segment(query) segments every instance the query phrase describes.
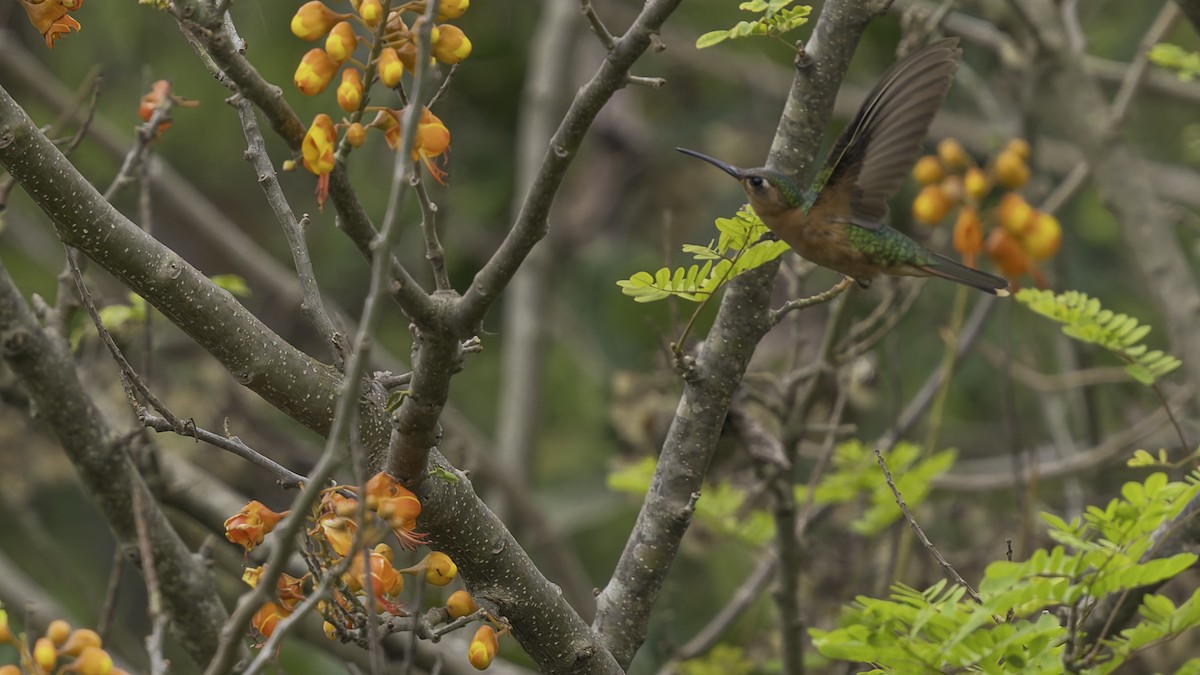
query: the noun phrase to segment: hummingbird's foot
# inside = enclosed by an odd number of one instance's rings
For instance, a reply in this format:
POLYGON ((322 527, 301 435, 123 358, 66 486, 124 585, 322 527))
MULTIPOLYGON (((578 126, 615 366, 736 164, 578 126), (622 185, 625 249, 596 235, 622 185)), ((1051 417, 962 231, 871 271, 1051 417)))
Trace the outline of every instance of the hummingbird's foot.
POLYGON ((857 278, 851 277, 859 287, 864 290, 869 289, 872 283, 872 279, 868 278, 857 278))
POLYGON ((763 234, 756 243, 769 242, 778 241, 780 237, 771 231, 769 230, 763 234))
POLYGON ((806 70, 811 66, 812 60, 807 51, 804 42, 801 40, 797 40, 795 44, 795 52, 794 65, 797 70, 806 70))

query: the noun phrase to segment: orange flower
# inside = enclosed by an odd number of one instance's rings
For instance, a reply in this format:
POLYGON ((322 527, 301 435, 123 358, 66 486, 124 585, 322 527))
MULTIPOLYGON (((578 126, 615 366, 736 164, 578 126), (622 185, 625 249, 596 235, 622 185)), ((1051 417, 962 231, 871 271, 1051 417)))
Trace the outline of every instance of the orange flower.
POLYGON ((294 83, 297 89, 305 96, 314 96, 322 92, 332 80, 338 69, 338 65, 323 49, 315 48, 305 54, 298 66, 294 76, 294 83))
MULTIPOLYGON (((369 554, 370 566, 370 586, 376 601, 385 609, 391 611, 397 608, 397 604, 394 600, 403 590, 404 583, 402 575, 394 568, 388 558, 372 550, 369 554)), ((350 591, 356 593, 363 592, 367 586, 367 574, 362 554, 356 554, 344 579, 350 591)))
POLYGON ((349 554, 357 528, 357 523, 351 519, 337 516, 332 514, 327 514, 319 520, 319 531, 337 555, 344 556, 349 554))
POLYGON ((1030 262, 1028 257, 1014 238, 1003 228, 993 228, 987 240, 987 254, 1004 276, 1013 282, 1030 270, 1030 262))
POLYGON ((963 257, 966 264, 973 267, 975 263, 975 257, 982 248, 983 244, 983 237, 981 224, 978 215, 973 207, 964 206, 957 217, 953 232, 953 246, 963 257))
POLYGON ((402 545, 410 550, 424 542, 424 536, 415 532, 416 520, 421 512, 421 504, 414 494, 402 486, 386 472, 381 471, 367 482, 365 496, 367 507, 376 512, 379 517, 387 522, 402 545))
POLYGON ((964 189, 967 195, 976 202, 982 201, 989 191, 990 187, 986 176, 981 170, 975 167, 970 167, 966 172, 963 179, 964 189))
POLYGON ((440 29, 438 38, 432 49, 433 56, 439 61, 448 65, 454 65, 460 63, 470 55, 472 48, 471 42, 462 30, 452 25, 442 25, 440 29))
POLYGON ((341 82, 337 90, 337 100, 340 108, 348 114, 357 111, 361 103, 364 89, 362 77, 358 70, 353 67, 348 67, 343 72, 341 82))
POLYGON ((30 22, 44 37, 47 47, 52 48, 55 41, 58 37, 81 29, 81 25, 67 13, 80 9, 84 0, 19 0, 26 11, 30 22))
POLYGON ((952 170, 962 169, 968 166, 971 162, 970 156, 966 152, 962 145, 955 139, 951 138, 947 138, 938 143, 937 149, 937 154, 945 166, 952 170))
POLYGON ((487 624, 478 629, 469 646, 468 657, 472 666, 479 670, 485 670, 494 659, 498 649, 498 640, 494 629, 487 624))
POLYGON ((268 602, 261 606, 252 618, 251 626, 256 630, 265 638, 269 638, 276 628, 279 622, 288 616, 291 613, 273 602, 268 602))
POLYGON ((318 0, 311 0, 300 7, 292 18, 290 26, 294 35, 306 41, 314 41, 319 39, 331 30, 335 24, 351 16, 335 12, 318 0))
POLYGON ((262 543, 266 534, 272 531, 279 522, 288 512, 275 513, 256 500, 252 500, 243 507, 238 513, 225 521, 224 526, 228 540, 243 547, 247 552, 262 543))
POLYGON ((445 154, 450 144, 450 135, 448 130, 441 121, 427 107, 423 112, 417 130, 416 137, 412 153, 412 160, 420 159, 438 183, 445 185, 444 178, 448 175, 445 170, 434 164, 433 158, 440 156, 445 164, 445 154))
POLYGON ((80 655, 85 648, 102 646, 102 641, 99 635, 92 629, 81 628, 74 631, 67 640, 65 644, 60 648, 60 652, 64 655, 75 657, 80 655))
POLYGON ((358 43, 357 37, 351 24, 347 21, 342 21, 333 26, 325 42, 325 50, 332 60, 340 65, 350 58, 356 50, 358 43))
POLYGON ((318 205, 322 206, 328 194, 328 177, 334 167, 335 161, 334 153, 337 139, 336 130, 331 119, 327 114, 321 113, 316 116, 305 136, 302 143, 302 156, 303 164, 307 170, 318 176, 317 197, 318 205))
POLYGON ((42 672, 52 672, 57 662, 57 654, 56 649, 52 641, 49 638, 43 637, 37 640, 32 651, 32 655, 36 664, 41 668, 42 672))
MULTIPOLYGON (((168 80, 163 79, 155 82, 148 93, 142 96, 139 103, 138 116, 145 122, 150 122, 156 109, 168 98, 176 105, 187 107, 198 107, 199 102, 174 95, 172 91, 172 83, 168 80)), ((161 135, 165 130, 171 126, 171 121, 168 117, 158 126, 157 135, 161 135)))

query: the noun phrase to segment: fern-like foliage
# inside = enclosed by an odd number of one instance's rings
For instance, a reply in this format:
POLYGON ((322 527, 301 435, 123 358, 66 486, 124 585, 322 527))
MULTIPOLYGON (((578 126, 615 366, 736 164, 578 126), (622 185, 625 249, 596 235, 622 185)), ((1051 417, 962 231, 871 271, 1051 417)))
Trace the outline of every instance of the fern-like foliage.
POLYGON ((1150 332, 1150 327, 1139 323, 1136 318, 1103 309, 1098 300, 1076 291, 1070 291, 1060 294, 1047 290, 1021 289, 1014 297, 1033 311, 1065 324, 1061 330, 1067 335, 1080 341, 1098 345, 1114 353, 1127 362, 1126 369, 1130 376, 1143 384, 1152 385, 1157 379, 1179 367, 1181 363, 1177 358, 1160 350, 1150 350, 1140 341, 1150 332))
POLYGON ((706 245, 683 245, 683 251, 691 255, 696 263, 674 269, 664 267, 652 274, 645 271, 637 272, 628 279, 617 282, 623 293, 642 303, 674 297, 701 303, 735 277, 777 258, 790 247, 784 242, 763 237, 770 232, 749 206, 744 206, 731 218, 719 218, 715 222, 719 237, 706 245))
MULTIPOLYGON (((1066 644, 1083 644, 1084 636, 1071 634, 1079 624, 1063 625, 1050 608, 1070 605, 1080 617, 1101 608, 1103 599, 1174 577, 1196 564, 1197 555, 1188 553, 1144 561, 1154 542, 1153 533, 1175 518, 1200 491, 1196 473, 1186 482, 1169 482, 1165 473, 1154 473, 1143 482, 1131 482, 1105 508, 1090 507, 1084 516, 1068 522, 1052 514, 1042 514, 1052 537, 1061 544, 1050 550, 1037 550, 1027 561, 991 563, 979 588, 982 603, 967 600, 963 589, 940 582, 923 591, 896 584, 888 600, 860 597, 841 619, 841 627, 831 631, 810 630, 819 652, 828 657, 875 664, 875 673, 953 672, 1022 673, 1076 672, 1100 675, 1114 671, 1133 656, 1200 625, 1200 590, 1178 606, 1161 595, 1146 595, 1135 623, 1116 635, 1105 636, 1098 648, 1063 653, 1066 644)), ((1196 673, 1197 664, 1189 662, 1179 673, 1196 673)))
MULTIPOLYGON (((860 501, 865 502, 865 510, 850 523, 850 529, 864 535, 877 535, 901 517, 902 513, 889 486, 882 481, 870 447, 857 439, 838 444, 830 461, 830 467, 813 492, 813 504, 839 504, 860 501)), ((910 508, 915 508, 926 500, 933 480, 952 467, 958 452, 950 448, 923 458, 922 448, 914 443, 900 442, 884 456, 896 479, 895 483, 910 508)), ((796 499, 799 504, 807 501, 807 486, 797 486, 796 499)))
POLYGON ((740 9, 761 14, 761 18, 751 21, 739 21, 733 28, 713 31, 701 35, 696 42, 697 49, 707 48, 729 39, 736 39, 754 36, 778 37, 806 23, 811 10, 810 6, 789 7, 795 0, 750 0, 739 5, 740 9))

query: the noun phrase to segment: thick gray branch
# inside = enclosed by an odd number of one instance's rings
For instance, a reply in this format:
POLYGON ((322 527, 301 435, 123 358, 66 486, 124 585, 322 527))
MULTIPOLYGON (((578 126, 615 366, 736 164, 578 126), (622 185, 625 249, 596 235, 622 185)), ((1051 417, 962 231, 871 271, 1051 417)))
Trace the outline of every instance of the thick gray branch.
MULTIPOLYGON (((155 501, 127 453, 127 440, 112 429, 86 393, 76 374, 73 361, 61 339, 43 330, 0 262, 0 354, 8 366, 21 378, 42 419, 48 424, 70 458, 83 483, 122 546, 136 547, 138 539, 133 511, 135 493, 139 501, 148 544, 173 633, 196 663, 204 663, 216 648, 220 628, 226 617, 211 576, 178 536, 155 501)), ((0 145, 11 139, 6 130, 0 131, 0 145)))
MULTIPOLYGON (((700 350, 692 376, 688 380, 660 456, 658 468, 635 525, 611 579, 599 597, 595 629, 623 666, 628 666, 645 637, 650 610, 662 586, 687 527, 732 398, 758 342, 772 324, 768 305, 778 261, 735 279, 726 292, 713 327, 700 350)), ((821 133, 832 114, 834 100, 847 64, 868 21, 886 8, 886 3, 844 0, 826 3, 807 48, 807 60, 798 68, 768 161, 798 176, 806 173, 819 146, 821 133)))

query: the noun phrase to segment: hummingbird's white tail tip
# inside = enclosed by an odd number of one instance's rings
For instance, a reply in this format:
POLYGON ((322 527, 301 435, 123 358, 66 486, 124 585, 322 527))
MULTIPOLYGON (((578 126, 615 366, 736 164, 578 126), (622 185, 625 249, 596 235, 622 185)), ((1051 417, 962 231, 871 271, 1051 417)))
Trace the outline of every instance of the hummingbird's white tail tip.
POLYGON ((996 289, 995 295, 999 297, 1007 297, 1011 295, 1010 291, 1006 287, 1001 289, 996 289))

